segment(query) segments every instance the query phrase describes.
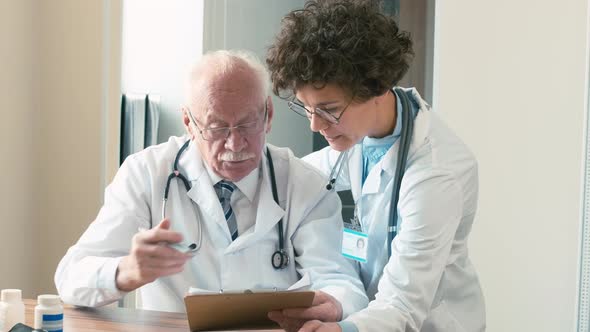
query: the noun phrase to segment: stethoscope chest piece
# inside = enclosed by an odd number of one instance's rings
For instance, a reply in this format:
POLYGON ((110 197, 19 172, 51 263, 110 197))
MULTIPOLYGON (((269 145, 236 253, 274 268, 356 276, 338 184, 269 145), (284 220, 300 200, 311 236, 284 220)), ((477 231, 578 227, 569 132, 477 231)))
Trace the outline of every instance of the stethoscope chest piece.
POLYGON ((286 253, 284 249, 282 249, 274 252, 271 259, 272 266, 276 269, 282 269, 286 268, 289 264, 289 257, 287 253, 286 253))

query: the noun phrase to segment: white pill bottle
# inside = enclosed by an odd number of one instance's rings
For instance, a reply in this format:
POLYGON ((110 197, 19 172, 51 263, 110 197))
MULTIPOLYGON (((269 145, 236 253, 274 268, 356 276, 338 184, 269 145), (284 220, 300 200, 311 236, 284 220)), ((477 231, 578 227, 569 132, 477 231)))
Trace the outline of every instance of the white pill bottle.
POLYGON ((43 329, 49 332, 63 332, 63 308, 59 296, 46 294, 38 296, 38 304, 34 310, 34 329, 43 329))
POLYGON ((2 316, 4 316, 3 329, 6 331, 10 330, 12 327, 18 323, 25 323, 25 308, 24 304, 22 300, 22 293, 20 289, 3 289, 0 294, 0 300, 2 303, 1 310, 2 308, 2 316))

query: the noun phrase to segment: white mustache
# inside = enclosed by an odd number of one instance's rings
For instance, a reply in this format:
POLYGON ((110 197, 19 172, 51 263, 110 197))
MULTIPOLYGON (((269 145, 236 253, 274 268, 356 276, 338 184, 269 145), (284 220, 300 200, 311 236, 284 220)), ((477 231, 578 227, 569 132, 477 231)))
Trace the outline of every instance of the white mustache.
POLYGON ((255 158, 255 154, 251 152, 231 152, 227 151, 220 154, 219 159, 222 161, 226 161, 235 162, 242 161, 255 158))

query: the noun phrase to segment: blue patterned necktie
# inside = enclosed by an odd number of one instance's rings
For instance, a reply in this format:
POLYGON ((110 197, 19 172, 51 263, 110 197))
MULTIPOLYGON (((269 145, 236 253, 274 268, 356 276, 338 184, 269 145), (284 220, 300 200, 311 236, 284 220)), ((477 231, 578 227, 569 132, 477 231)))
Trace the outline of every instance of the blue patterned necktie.
POLYGON ((238 235, 238 231, 236 219, 231 206, 231 196, 236 186, 232 183, 223 180, 214 185, 214 187, 222 207, 228 226, 231 235, 232 241, 236 239, 238 235))

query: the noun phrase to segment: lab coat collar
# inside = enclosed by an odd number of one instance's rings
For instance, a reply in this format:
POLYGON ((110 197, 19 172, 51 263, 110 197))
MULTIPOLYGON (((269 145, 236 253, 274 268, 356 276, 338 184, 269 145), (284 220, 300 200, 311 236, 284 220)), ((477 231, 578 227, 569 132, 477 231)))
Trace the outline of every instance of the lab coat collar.
MULTIPOLYGON (((356 198, 366 194, 373 194, 379 192, 383 180, 386 184, 395 174, 397 165, 398 153, 400 146, 400 140, 398 139, 377 164, 372 169, 366 179, 363 186, 361 182, 362 176, 362 147, 357 144, 353 150, 349 163, 349 167, 350 171, 357 174, 353 176, 348 176, 351 180, 351 188, 353 196, 356 198), (386 177, 380 176, 383 171, 387 173, 386 177)), ((410 150, 408 154, 409 159, 416 149, 426 138, 428 128, 427 123, 428 112, 430 107, 420 96, 415 88, 410 88, 403 90, 410 95, 410 103, 411 107, 419 106, 419 110, 414 121, 414 125, 412 138, 410 142, 410 150)))
MULTIPOLYGON (((207 173, 200 151, 197 145, 194 141, 191 141, 186 151, 182 155, 179 161, 179 166, 184 170, 184 174, 190 182, 199 181, 200 177, 205 173, 207 173)), ((186 135, 185 138, 189 139, 186 135)))
POLYGON ((254 200, 258 185, 260 176, 260 167, 258 167, 245 177, 239 181, 234 183, 240 191, 241 191, 251 204, 255 201, 254 200))
MULTIPOLYGON (((396 142, 393 147, 388 150, 388 151, 383 157, 380 162, 373 166, 368 175, 362 188, 362 195, 373 194, 379 192, 379 190, 382 179, 380 175, 382 171, 385 158, 391 158, 390 153, 396 146, 400 145, 396 142)), ((387 178, 386 181, 390 181, 387 178)))
MULTIPOLYGON (((403 90, 410 94, 410 102, 412 107, 418 106, 419 108, 413 123, 413 131, 409 147, 408 158, 410 160, 416 149, 420 147, 426 139, 429 129, 428 127, 430 106, 423 100, 415 89, 413 88, 403 90)), ((386 172, 390 177, 394 177, 397 165, 398 153, 400 146, 400 140, 398 139, 394 145, 389 150, 378 164, 373 168, 379 168, 379 172, 382 170, 386 172)), ((372 184, 377 190, 380 184, 378 181, 372 184)), ((365 186, 367 186, 367 182, 365 182, 365 186)), ((369 181, 369 176, 366 180, 369 181)))

